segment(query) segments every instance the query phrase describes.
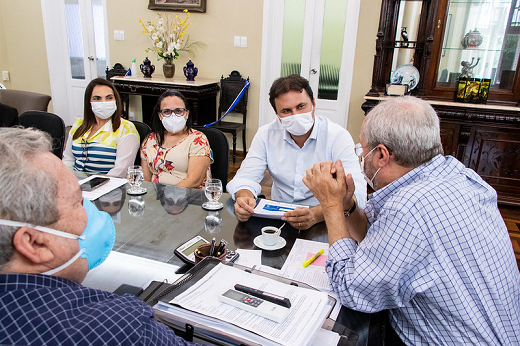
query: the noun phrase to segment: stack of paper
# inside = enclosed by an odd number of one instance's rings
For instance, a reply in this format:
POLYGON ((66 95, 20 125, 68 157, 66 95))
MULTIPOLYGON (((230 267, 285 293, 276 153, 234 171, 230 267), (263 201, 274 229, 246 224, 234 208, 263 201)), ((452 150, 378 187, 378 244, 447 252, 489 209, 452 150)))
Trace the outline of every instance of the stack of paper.
POLYGON ((219 264, 195 284, 166 304, 162 302, 155 306, 157 317, 165 322, 183 327, 188 322, 197 328, 205 330, 205 334, 217 340, 234 340, 239 343, 266 345, 309 345, 314 335, 321 326, 332 308, 329 304, 328 295, 322 292, 286 284, 263 276, 255 275, 239 269, 219 264), (281 296, 289 298, 291 302, 290 314, 283 322, 278 323, 238 308, 219 302, 218 297, 238 283, 242 284, 281 296))

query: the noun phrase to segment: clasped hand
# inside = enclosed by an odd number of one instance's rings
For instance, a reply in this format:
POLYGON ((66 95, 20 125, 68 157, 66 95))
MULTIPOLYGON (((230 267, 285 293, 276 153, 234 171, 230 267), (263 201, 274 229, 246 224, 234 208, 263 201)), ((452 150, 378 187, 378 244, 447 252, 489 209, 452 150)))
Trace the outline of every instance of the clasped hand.
POLYGON ((322 210, 341 207, 343 211, 347 209, 352 205, 351 201, 354 195, 355 187, 354 182, 351 174, 345 175, 344 167, 339 159, 335 163, 327 161, 316 163, 310 168, 306 170, 306 175, 303 179, 304 183, 309 189, 320 203, 322 210))

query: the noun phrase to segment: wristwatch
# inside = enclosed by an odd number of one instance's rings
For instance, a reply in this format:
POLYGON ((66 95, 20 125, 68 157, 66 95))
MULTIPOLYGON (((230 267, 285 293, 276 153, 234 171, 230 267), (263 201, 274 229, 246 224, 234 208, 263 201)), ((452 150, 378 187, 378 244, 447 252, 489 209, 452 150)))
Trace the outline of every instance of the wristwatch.
POLYGON ((356 209, 357 205, 355 200, 352 201, 354 202, 352 206, 349 210, 345 211, 344 212, 344 216, 347 217, 351 215, 356 209))

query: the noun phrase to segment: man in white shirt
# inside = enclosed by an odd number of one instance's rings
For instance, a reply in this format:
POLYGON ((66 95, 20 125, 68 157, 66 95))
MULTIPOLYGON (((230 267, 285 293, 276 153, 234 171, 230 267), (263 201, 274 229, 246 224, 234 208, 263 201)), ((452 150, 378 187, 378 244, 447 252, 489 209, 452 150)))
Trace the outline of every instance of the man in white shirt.
MULTIPOLYGON (((270 90, 270 102, 277 115, 277 119, 259 129, 254 138, 248 153, 236 175, 227 185, 227 189, 236 201, 235 206, 235 213, 239 221, 247 221, 253 214, 257 196, 261 190, 260 182, 264 176, 264 171, 268 169, 273 181, 271 196, 273 200, 309 206, 310 208, 298 208, 283 215, 282 220, 287 221, 292 227, 304 230, 324 220, 320 204, 302 181, 307 169, 317 162, 328 160, 334 161, 341 160, 351 173, 355 184, 355 196, 358 207, 364 208, 366 201, 366 183, 360 171, 359 160, 355 153, 353 140, 348 131, 324 117, 315 115, 315 103, 312 90, 307 80, 299 75, 291 75, 274 80, 270 90)), ((348 207, 352 203, 347 201, 348 207)))

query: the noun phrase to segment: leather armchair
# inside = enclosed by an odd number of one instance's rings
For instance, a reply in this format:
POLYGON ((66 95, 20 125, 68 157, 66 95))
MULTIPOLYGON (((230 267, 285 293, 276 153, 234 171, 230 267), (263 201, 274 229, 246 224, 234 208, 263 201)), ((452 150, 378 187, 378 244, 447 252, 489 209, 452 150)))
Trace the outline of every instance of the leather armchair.
POLYGON ((20 115, 27 111, 31 110, 46 111, 49 103, 51 99, 51 96, 27 91, 6 89, 0 89, 0 103, 16 108, 18 110, 18 114, 20 115))

